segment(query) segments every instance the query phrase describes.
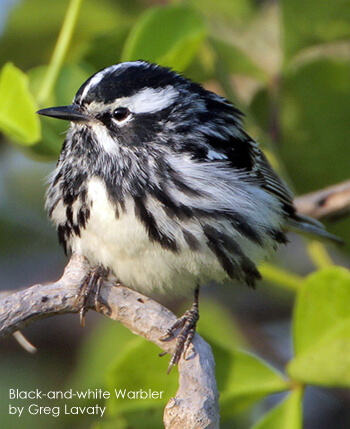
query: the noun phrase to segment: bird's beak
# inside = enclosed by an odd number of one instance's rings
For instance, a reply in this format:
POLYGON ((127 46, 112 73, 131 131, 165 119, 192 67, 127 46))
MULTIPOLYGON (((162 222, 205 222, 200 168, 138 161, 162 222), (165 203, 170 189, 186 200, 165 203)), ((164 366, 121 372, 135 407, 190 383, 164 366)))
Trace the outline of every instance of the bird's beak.
POLYGON ((75 122, 85 122, 90 119, 88 116, 81 112, 79 106, 72 104, 74 105, 56 107, 48 108, 37 111, 38 114, 55 118, 60 119, 67 120, 75 122))

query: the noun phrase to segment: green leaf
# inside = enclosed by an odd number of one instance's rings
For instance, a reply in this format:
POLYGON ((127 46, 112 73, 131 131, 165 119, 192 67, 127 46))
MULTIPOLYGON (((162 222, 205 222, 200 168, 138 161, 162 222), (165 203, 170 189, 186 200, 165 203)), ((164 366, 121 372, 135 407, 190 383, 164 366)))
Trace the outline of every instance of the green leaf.
MULTIPOLYGON (((10 12, 7 20, 5 31, 1 34, 0 45, 0 64, 8 57, 23 69, 28 69, 34 65, 47 63, 62 25, 69 2, 68 0, 50 1, 50 13, 44 13, 48 5, 47 0, 23 0, 16 3, 10 12)), ((71 62, 76 61, 80 50, 84 50, 93 36, 99 33, 109 31, 130 19, 128 14, 135 14, 140 8, 137 0, 130 2, 103 0, 85 0, 80 12, 76 30, 73 35, 72 48, 68 54, 67 60, 71 62), (123 7, 122 3, 132 3, 133 8, 123 7)))
POLYGON ((137 401, 136 405, 133 400, 129 400, 130 406, 129 408, 124 410, 118 415, 105 418, 102 422, 93 426, 93 429, 164 429, 163 418, 164 408, 165 404, 146 401, 141 403, 137 401))
POLYGON ((330 267, 312 274, 306 278, 297 297, 293 322, 294 349, 297 357, 307 351, 327 334, 339 323, 347 319, 350 314, 350 272, 346 268, 338 267, 330 267))
MULTIPOLYGON (((75 94, 83 83, 89 78, 94 71, 92 68, 83 68, 82 66, 75 64, 71 64, 69 65, 64 65, 61 69, 54 89, 54 93, 50 95, 50 98, 44 107, 58 105, 66 105, 71 103, 75 94)), ((30 81, 30 88, 33 94, 36 96, 40 90, 41 83, 47 71, 48 66, 39 66, 30 70, 28 74, 30 81)))
POLYGON ((135 340, 135 335, 121 324, 106 318, 101 318, 96 323, 93 330, 86 336, 81 348, 77 361, 76 370, 72 378, 69 382, 69 387, 76 388, 81 390, 107 387, 106 379, 106 372, 111 371, 117 361, 126 349, 127 345, 135 340))
POLYGON ((290 387, 288 382, 278 372, 254 355, 241 351, 235 351, 232 353, 231 364, 227 375, 226 388, 233 396, 245 396, 254 393, 261 393, 268 394, 286 390, 290 387))
POLYGON ((210 344, 212 345, 216 363, 216 374, 220 396, 221 417, 225 418, 241 411, 251 404, 269 394, 284 391, 290 389, 290 384, 279 373, 255 356, 245 352, 228 350, 214 344, 210 344))
POLYGON ((231 28, 237 25, 242 25, 242 23, 246 23, 249 18, 254 14, 256 4, 251 0, 215 0, 217 1, 209 0, 190 0, 191 4, 202 12, 209 19, 220 23, 221 24, 227 25, 231 28))
POLYGON ((111 31, 100 33, 90 41, 90 42, 86 47, 84 52, 83 61, 94 67, 94 71, 100 70, 104 68, 108 65, 114 64, 120 60, 122 51, 128 34, 131 28, 131 24, 127 21, 119 24, 118 27, 111 31))
POLYGON ((327 333, 318 341, 290 362, 287 369, 289 374, 293 380, 304 383, 332 387, 350 387, 350 318, 335 325, 330 325, 334 328, 327 329, 327 333))
POLYGON ((179 5, 179 6, 154 7, 142 15, 131 31, 125 45, 122 55, 122 60, 126 61, 144 59, 152 62, 156 62, 164 66, 172 67, 179 71, 183 71, 188 66, 195 56, 206 35, 206 25, 201 15, 196 10, 186 6, 179 5))
POLYGON ((201 315, 197 330, 200 335, 210 344, 214 343, 224 348, 232 350, 244 344, 243 338, 237 327, 230 311, 222 304, 212 299, 203 298, 200 302, 200 311, 201 315))
POLYGON ((163 409, 170 397, 175 396, 178 385, 178 376, 176 368, 168 375, 166 374, 169 361, 169 355, 161 358, 158 356, 160 351, 158 347, 142 338, 136 338, 125 347, 113 366, 106 374, 106 381, 108 389, 112 394, 111 398, 107 402, 107 408, 109 415, 118 416, 122 415, 125 417, 124 413, 131 410, 158 409, 161 403, 163 409), (135 395, 131 393, 132 398, 126 396, 123 398, 121 394, 118 399, 115 393, 115 389, 118 391, 135 392, 135 395), (154 396, 146 398, 145 394, 150 392, 162 392, 159 397, 154 396), (141 394, 141 390, 146 393, 141 394))
POLYGON ((29 90, 28 77, 11 63, 7 63, 2 69, 0 77, 0 127, 1 131, 17 142, 26 145, 31 145, 37 142, 40 138, 40 123, 36 114, 37 106, 31 93, 29 90))
POLYGON ((282 8, 284 35, 283 39, 287 56, 290 57, 295 54, 303 48, 319 44, 341 40, 346 40, 350 35, 350 5, 348 0, 310 0, 306 1, 302 0, 284 0, 281 2, 282 8))
POLYGON ((310 275, 305 281, 297 297, 293 327, 295 350, 295 357, 288 366, 288 373, 292 379, 304 383, 331 386, 350 386, 350 271, 341 267, 331 267, 310 275))
POLYGON ((293 392, 287 396, 287 398, 265 415, 254 425, 252 429, 302 429, 302 388, 297 389, 293 390, 293 392))
POLYGON ((259 81, 266 82, 267 78, 267 73, 263 70, 241 49, 233 44, 215 37, 214 36, 211 40, 214 49, 217 55, 217 60, 220 67, 225 66, 226 70, 231 73, 237 74, 241 74, 253 77, 259 80, 259 81))
MULTIPOLYGON (((77 370, 67 387, 81 391, 87 389, 93 390, 99 388, 110 392, 112 397, 99 405, 108 407, 102 420, 92 426, 98 428, 107 428, 111 427, 141 429, 151 429, 161 427, 162 417, 164 408, 171 396, 175 396, 178 385, 178 375, 175 367, 169 377, 166 373, 169 362, 169 356, 161 358, 158 355, 161 349, 141 338, 137 337, 121 324, 108 319, 103 319, 86 339, 81 349, 77 364, 77 370), (135 397, 116 398, 115 390, 123 392, 135 392, 135 397), (162 392, 161 397, 157 397, 142 399, 150 388, 154 392, 162 392), (141 394, 141 390, 146 393, 141 394)), ((96 404, 96 400, 88 399, 84 400, 80 399, 72 403, 73 406, 87 406, 96 404)), ((72 426, 78 424, 73 415, 69 421, 72 426)))
POLYGON ((249 353, 237 350, 237 345, 242 345, 243 341, 232 319, 231 314, 227 312, 223 306, 211 300, 203 300, 200 304, 201 318, 198 327, 199 333, 208 341, 212 348, 216 364, 216 375, 218 386, 220 392, 221 408, 224 415, 238 412, 257 400, 268 394, 283 391, 289 389, 289 383, 283 377, 283 376, 257 357, 249 353))

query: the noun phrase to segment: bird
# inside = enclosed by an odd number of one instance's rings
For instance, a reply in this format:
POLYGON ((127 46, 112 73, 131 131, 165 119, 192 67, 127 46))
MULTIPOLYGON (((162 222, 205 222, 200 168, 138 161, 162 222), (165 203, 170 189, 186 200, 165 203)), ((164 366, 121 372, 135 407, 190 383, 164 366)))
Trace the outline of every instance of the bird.
POLYGON ((55 169, 50 176, 46 202, 49 217, 57 230, 59 241, 67 252, 83 255, 93 267, 82 287, 84 302, 79 312, 83 324, 88 294, 96 287, 98 296, 104 276, 111 273, 124 285, 146 294, 155 291, 176 296, 191 291, 195 294, 193 305, 162 337, 165 342, 180 330, 169 368, 178 363, 192 342, 199 316, 199 287, 208 281, 245 283, 252 288, 261 277, 258 265, 288 241, 286 231, 294 230, 338 242, 338 238, 328 232, 321 223, 297 212, 293 202, 293 195, 286 184, 273 169, 258 144, 244 129, 243 114, 233 103, 169 68, 142 60, 118 63, 100 70, 83 83, 70 105, 41 109, 38 114, 71 122, 55 169))

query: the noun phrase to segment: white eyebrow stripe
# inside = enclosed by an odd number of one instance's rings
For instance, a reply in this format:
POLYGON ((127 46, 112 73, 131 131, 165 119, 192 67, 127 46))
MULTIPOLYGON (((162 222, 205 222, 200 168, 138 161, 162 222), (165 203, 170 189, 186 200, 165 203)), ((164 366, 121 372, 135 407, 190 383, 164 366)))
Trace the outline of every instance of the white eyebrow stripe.
POLYGON ((99 84, 104 77, 108 74, 113 72, 117 69, 119 65, 115 65, 102 70, 93 76, 89 82, 85 87, 81 95, 81 100, 84 100, 86 96, 91 89, 93 87, 99 84))
POLYGON ((113 65, 102 70, 95 74, 91 79, 84 89, 82 94, 81 95, 81 100, 85 100, 84 99, 90 90, 95 86, 99 84, 106 75, 114 73, 117 69, 122 68, 126 68, 130 66, 138 66, 142 64, 144 62, 140 61, 135 61, 133 62, 126 62, 113 65))
POLYGON ((112 105, 114 109, 119 106, 127 107, 130 111, 136 114, 141 113, 154 113, 158 111, 162 110, 171 105, 176 97, 178 96, 178 91, 171 85, 169 85, 164 88, 160 88, 156 89, 152 88, 146 88, 129 97, 124 97, 117 99, 115 103, 112 105))

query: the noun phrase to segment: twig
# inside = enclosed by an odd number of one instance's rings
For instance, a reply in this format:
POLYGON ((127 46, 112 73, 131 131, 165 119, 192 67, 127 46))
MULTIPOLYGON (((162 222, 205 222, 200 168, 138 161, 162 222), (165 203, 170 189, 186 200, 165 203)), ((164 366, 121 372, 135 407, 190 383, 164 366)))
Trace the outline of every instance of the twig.
MULTIPOLYGON (((165 408, 164 415, 164 427, 173 429, 182 428, 219 428, 219 418, 218 393, 215 377, 215 363, 210 346, 196 333, 193 342, 195 353, 191 353, 188 360, 181 359, 179 363, 179 388, 175 398, 171 398, 165 408)), ((61 314, 77 312, 76 299, 77 292, 82 280, 90 268, 85 258, 73 254, 61 279, 54 283, 43 285, 39 284, 6 296, 0 300, 0 337, 11 334, 18 330, 39 319, 61 314)), ((160 341, 161 337, 174 322, 177 318, 169 310, 152 300, 137 292, 120 285, 109 282, 104 282, 101 292, 100 299, 101 307, 100 311, 109 317, 122 323, 134 333, 141 336, 154 343, 168 353, 173 353, 175 346, 175 340, 164 342, 160 341)), ((92 300, 88 304, 90 308, 94 309, 94 304, 92 300)))
POLYGON ((317 219, 327 218, 334 220, 338 219, 347 215, 350 213, 350 180, 331 186, 321 190, 298 197, 295 200, 295 204, 299 212, 317 219))
POLYGON ((24 349, 29 353, 36 353, 37 349, 35 346, 32 345, 22 333, 21 331, 17 331, 13 333, 13 336, 16 340, 21 346, 24 349))

